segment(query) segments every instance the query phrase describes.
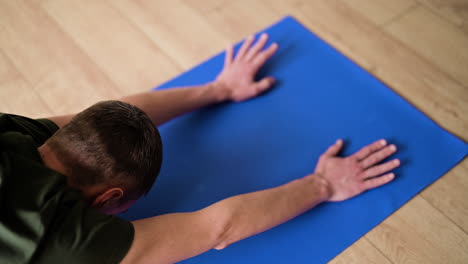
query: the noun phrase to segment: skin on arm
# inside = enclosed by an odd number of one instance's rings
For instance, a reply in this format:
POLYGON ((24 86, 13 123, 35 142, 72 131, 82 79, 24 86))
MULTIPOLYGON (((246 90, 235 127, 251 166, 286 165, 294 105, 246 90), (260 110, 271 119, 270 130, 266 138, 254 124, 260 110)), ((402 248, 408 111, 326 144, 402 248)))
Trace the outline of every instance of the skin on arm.
POLYGON ((387 146, 386 141, 381 140, 365 147, 356 153, 348 157, 336 157, 343 145, 343 141, 339 140, 326 151, 320 158, 314 173, 275 188, 231 197, 195 212, 162 215, 132 222, 135 228, 135 236, 134 241, 127 255, 121 263, 172 263, 195 256, 213 248, 220 249, 245 238, 262 232, 289 220, 325 201, 340 201, 348 199, 368 190, 385 184, 394 179, 394 175, 388 172, 399 166, 399 160, 394 160, 379 164, 383 160, 393 154, 396 150, 394 145, 387 146))
MULTIPOLYGON (((269 36, 263 33, 254 45, 255 38, 251 36, 247 38, 235 57, 233 47, 229 46, 226 51, 224 66, 222 71, 215 80, 209 83, 201 85, 145 92, 120 98, 120 100, 134 105, 141 109, 153 120, 154 124, 158 126, 174 118, 197 109, 210 105, 223 102, 230 101, 240 102, 254 97, 262 93, 271 87, 274 83, 273 77, 267 77, 255 82, 255 76, 258 71, 276 51, 279 46, 275 43, 263 50, 269 36)), ((70 121, 74 114, 69 115, 59 116, 48 118, 61 127, 70 121)))

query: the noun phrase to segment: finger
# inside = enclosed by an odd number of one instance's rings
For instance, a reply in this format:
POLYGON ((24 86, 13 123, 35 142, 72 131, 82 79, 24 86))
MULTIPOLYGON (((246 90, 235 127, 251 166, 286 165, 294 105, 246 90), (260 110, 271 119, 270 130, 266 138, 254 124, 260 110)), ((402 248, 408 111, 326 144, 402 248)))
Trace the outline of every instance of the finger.
POLYGON ((370 179, 364 181, 363 184, 364 189, 367 190, 375 188, 386 184, 393 180, 395 178, 395 174, 394 173, 390 173, 379 177, 377 177, 370 179))
POLYGON ((387 146, 380 150, 370 155, 361 162, 362 169, 363 168, 368 168, 380 162, 396 152, 397 149, 395 145, 391 145, 387 146))
POLYGON ((343 145, 343 141, 342 139, 338 139, 335 143, 328 148, 324 154, 324 155, 329 156, 336 156, 339 152, 341 149, 343 145))
POLYGON ((264 65, 267 60, 276 52, 278 48, 278 44, 277 43, 273 43, 266 49, 257 54, 257 55, 252 61, 255 66, 255 67, 259 68, 264 65))
POLYGON ((246 53, 250 47, 253 42, 255 38, 252 34, 251 36, 247 37, 243 44, 239 50, 235 58, 235 60, 243 59, 246 53))
POLYGON ((378 176, 388 172, 394 169, 399 166, 401 162, 400 161, 399 159, 395 159, 388 162, 384 163, 380 165, 374 166, 366 170, 363 175, 365 179, 366 179, 378 176))
POLYGON ((249 61, 252 59, 262 50, 266 43, 268 39, 268 35, 264 33, 263 33, 258 40, 247 52, 244 59, 247 61, 249 61))
POLYGON ((275 79, 272 77, 266 77, 255 83, 256 86, 256 90, 260 93, 265 91, 271 87, 275 83, 275 79))
POLYGON ((234 46, 230 45, 226 48, 225 56, 225 60, 224 65, 225 67, 229 66, 232 62, 233 56, 233 47, 234 46))
POLYGON ((358 160, 362 160, 374 152, 379 150, 385 146, 386 146, 387 143, 386 140, 382 139, 364 147, 360 150, 351 156, 352 157, 357 159, 358 160))

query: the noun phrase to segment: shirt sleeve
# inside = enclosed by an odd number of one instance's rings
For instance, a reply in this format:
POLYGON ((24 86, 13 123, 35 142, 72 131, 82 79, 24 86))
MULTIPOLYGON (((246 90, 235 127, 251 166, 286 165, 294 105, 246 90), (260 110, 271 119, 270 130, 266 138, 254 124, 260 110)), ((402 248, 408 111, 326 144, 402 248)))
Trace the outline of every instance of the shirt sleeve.
POLYGON ((8 131, 15 131, 32 137, 37 147, 41 145, 56 132, 59 128, 53 121, 46 119, 33 119, 21 116, 9 114, 4 114, 0 113, 0 133, 8 131))

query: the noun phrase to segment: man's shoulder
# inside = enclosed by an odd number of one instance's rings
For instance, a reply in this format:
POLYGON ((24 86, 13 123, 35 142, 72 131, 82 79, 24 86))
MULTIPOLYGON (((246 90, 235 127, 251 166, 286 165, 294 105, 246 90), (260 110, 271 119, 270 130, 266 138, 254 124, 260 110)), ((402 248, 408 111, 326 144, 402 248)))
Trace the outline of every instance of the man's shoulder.
POLYGON ((55 212, 57 195, 61 195, 67 180, 61 175, 49 169, 42 164, 37 148, 32 138, 15 131, 9 131, 0 134, 0 207, 3 211, 0 215, 0 229, 3 239, 0 240, 0 263, 24 263, 29 262, 40 243, 55 212))
POLYGON ((10 114, 0 113, 0 133, 4 133, 11 132, 19 133, 26 136, 30 136, 34 141, 37 147, 41 145, 59 129, 59 128, 55 123, 50 120, 46 119, 34 119, 18 115, 10 114))

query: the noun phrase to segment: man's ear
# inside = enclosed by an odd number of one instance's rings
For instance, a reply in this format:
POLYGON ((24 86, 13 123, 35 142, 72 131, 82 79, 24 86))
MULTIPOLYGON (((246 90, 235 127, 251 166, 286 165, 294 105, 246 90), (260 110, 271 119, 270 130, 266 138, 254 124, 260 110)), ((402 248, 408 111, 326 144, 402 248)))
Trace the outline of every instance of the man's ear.
POLYGON ((110 207, 114 207, 118 205, 123 196, 123 190, 120 188, 111 188, 96 197, 92 203, 91 206, 92 207, 104 209, 110 207))

